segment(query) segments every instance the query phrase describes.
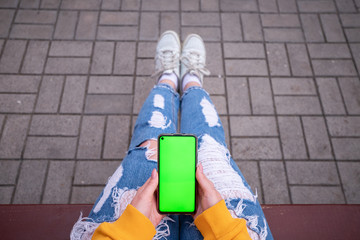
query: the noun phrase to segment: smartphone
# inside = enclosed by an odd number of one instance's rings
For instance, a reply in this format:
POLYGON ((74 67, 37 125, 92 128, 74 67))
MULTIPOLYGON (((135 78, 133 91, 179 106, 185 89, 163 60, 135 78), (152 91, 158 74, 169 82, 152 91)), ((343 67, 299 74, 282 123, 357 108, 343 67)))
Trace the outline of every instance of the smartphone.
POLYGON ((191 214, 196 212, 196 178, 195 176, 197 160, 197 137, 189 134, 162 134, 158 136, 158 175, 159 179, 157 199, 159 213, 164 214, 191 214))

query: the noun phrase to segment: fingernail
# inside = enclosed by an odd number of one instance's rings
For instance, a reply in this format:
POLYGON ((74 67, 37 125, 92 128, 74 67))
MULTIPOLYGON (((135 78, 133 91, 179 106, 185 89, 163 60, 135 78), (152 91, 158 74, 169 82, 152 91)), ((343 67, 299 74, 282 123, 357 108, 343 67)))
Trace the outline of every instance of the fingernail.
POLYGON ((153 169, 151 176, 152 179, 155 179, 156 177, 156 169, 153 169))

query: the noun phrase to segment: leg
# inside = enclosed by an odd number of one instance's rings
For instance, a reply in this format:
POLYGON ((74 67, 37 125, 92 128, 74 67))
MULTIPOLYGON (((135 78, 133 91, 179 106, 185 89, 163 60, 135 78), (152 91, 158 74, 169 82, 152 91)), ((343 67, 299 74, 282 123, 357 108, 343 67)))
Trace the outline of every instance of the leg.
MULTIPOLYGON (((199 143, 198 156, 198 162, 202 164, 206 176, 212 181, 226 203, 229 210, 233 217, 243 218, 247 220, 248 232, 253 239, 271 239, 273 238, 260 205, 252 191, 236 164, 233 160, 226 146, 224 131, 220 119, 208 93, 201 87, 202 79, 202 75, 198 74, 200 79, 199 83, 190 82, 185 86, 183 95, 181 101, 181 133, 193 133, 198 136, 199 143)), ((186 236, 197 236, 197 239, 203 239, 201 235, 195 227, 188 227, 193 226, 188 219, 185 223, 181 217, 180 222, 180 235, 181 239, 195 239, 186 236)))

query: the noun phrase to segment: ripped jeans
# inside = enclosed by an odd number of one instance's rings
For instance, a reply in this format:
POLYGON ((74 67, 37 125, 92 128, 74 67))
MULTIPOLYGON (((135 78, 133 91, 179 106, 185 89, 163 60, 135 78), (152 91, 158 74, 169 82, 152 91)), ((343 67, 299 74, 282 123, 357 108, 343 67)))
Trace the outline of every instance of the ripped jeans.
MULTIPOLYGON (((91 236, 98 225, 104 221, 111 222, 117 220, 135 195, 138 188, 142 186, 150 176, 152 169, 157 168, 157 161, 149 157, 155 150, 148 147, 139 146, 147 140, 156 139, 160 133, 177 133, 178 118, 177 113, 181 105, 181 127, 180 132, 195 134, 199 139, 198 162, 202 164, 204 173, 213 183, 225 201, 232 216, 236 218, 244 218, 247 222, 248 231, 252 239, 273 239, 268 225, 260 205, 230 154, 226 146, 224 132, 220 119, 207 92, 202 87, 191 87, 185 91, 180 101, 179 94, 166 84, 158 84, 153 88, 145 102, 138 116, 127 155, 109 180, 93 207, 88 218, 81 219, 73 226, 83 229, 82 239, 91 236)), ((185 240, 204 239, 194 224, 193 216, 185 215, 168 215, 157 225, 155 239, 165 239, 170 240, 181 239, 185 240)))

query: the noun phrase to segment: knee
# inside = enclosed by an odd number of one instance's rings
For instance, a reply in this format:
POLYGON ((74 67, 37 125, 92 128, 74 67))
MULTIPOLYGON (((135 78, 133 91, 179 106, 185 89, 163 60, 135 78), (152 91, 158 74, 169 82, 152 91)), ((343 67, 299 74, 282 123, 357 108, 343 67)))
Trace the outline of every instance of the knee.
POLYGON ((140 147, 146 147, 147 149, 146 153, 145 151, 145 155, 147 159, 147 160, 156 161, 157 161, 157 153, 158 155, 157 146, 157 140, 152 139, 144 141, 141 145, 140 143, 140 147))

